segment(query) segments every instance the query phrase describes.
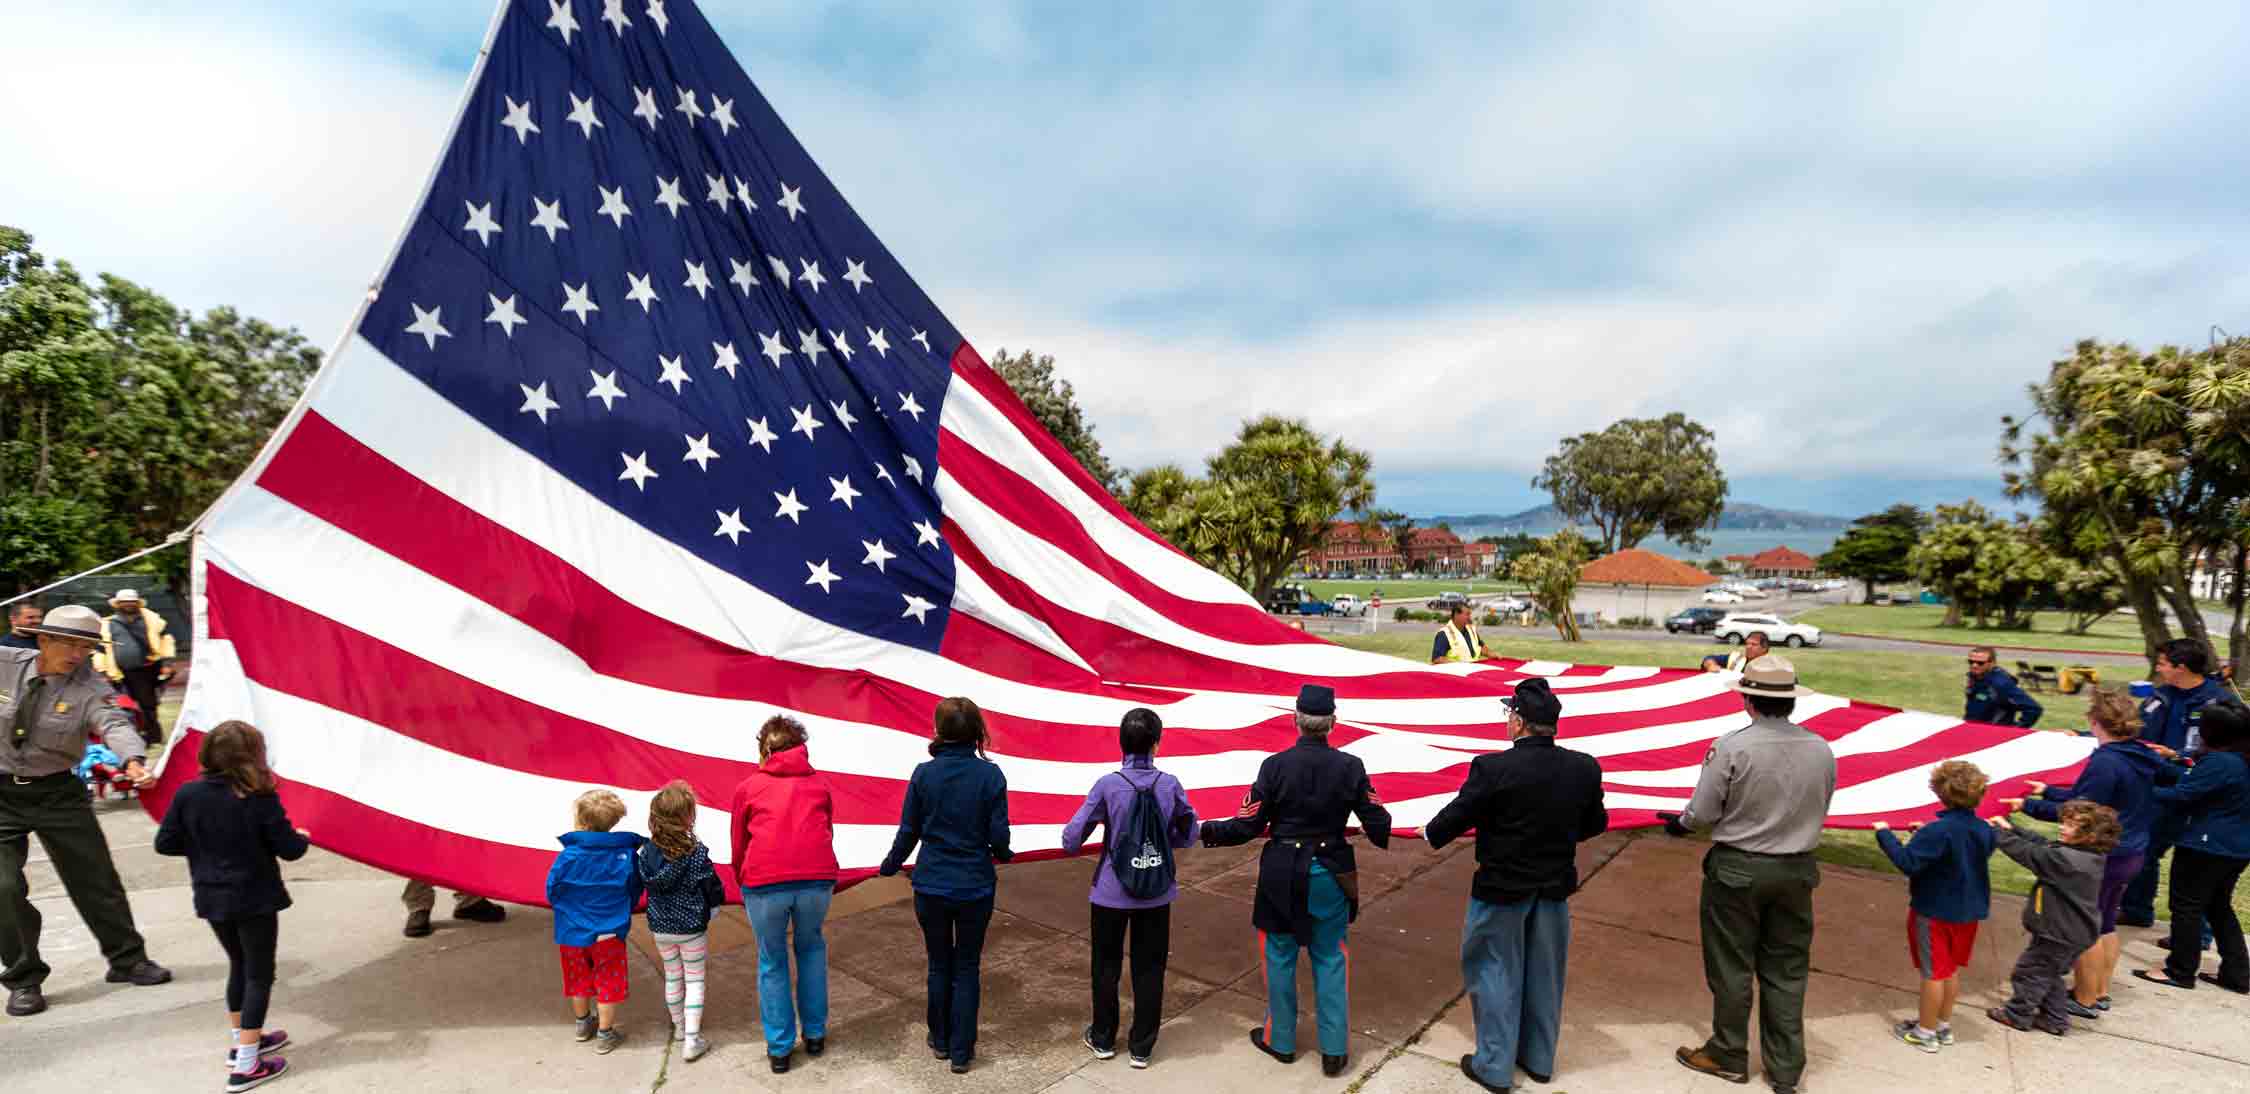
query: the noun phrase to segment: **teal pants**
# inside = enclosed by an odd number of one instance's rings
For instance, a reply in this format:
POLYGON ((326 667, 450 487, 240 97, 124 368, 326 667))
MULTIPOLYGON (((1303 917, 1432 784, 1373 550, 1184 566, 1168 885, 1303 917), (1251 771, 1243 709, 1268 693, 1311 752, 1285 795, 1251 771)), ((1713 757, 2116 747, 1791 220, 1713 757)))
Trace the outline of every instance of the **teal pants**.
MULTIPOLYGON (((1315 987, 1318 1043, 1322 1054, 1340 1056, 1348 1054, 1348 957, 1344 945, 1348 929, 1349 905, 1343 892, 1323 866, 1315 862, 1310 871, 1308 899, 1315 930, 1309 953, 1315 987)), ((1268 1000, 1266 1043, 1277 1052, 1294 1053, 1297 1016, 1296 971, 1300 944, 1295 936, 1286 933, 1264 935, 1265 977, 1268 1000)))

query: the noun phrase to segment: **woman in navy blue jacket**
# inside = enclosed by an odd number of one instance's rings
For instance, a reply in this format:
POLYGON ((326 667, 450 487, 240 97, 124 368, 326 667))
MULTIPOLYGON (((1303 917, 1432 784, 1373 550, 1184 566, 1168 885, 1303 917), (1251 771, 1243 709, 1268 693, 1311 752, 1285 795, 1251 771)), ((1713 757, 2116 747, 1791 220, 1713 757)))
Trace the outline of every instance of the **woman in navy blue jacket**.
POLYGON ((883 877, 895 875, 919 843, 922 849, 912 873, 916 916, 923 931, 928 958, 927 1042, 937 1058, 950 1060, 953 1073, 965 1073, 973 1060, 980 992, 980 954, 993 909, 996 886, 994 863, 1011 859, 1005 776, 984 754, 987 732, 979 708, 965 697, 943 699, 936 708, 930 760, 918 765, 910 779, 894 844, 878 870, 883 877))
POLYGON ((285 1072, 286 1058, 266 1054, 288 1044, 285 1030, 263 1030, 274 977, 279 912, 292 904, 275 861, 302 859, 309 847, 308 833, 293 827, 277 794, 261 733, 245 722, 228 720, 206 734, 197 753, 201 777, 183 784, 173 797, 153 843, 159 854, 188 857, 195 914, 207 921, 229 959, 226 1000, 231 1029, 227 1091, 245 1091, 285 1072))
POLYGON ((2233 904, 2233 891, 2250 860, 2250 763, 2243 754, 2250 749, 2250 714, 2232 704, 2214 703, 2202 709, 2202 734, 2206 750, 2178 785, 2155 790, 2156 800, 2187 815, 2187 825, 2175 848, 2170 887, 2171 950, 2161 974, 2143 970, 2138 978, 2190 989, 2200 980, 2239 993, 2250 993, 2250 955, 2233 904), (2217 975, 2199 974, 2200 938, 2207 918, 2221 961, 2217 975))

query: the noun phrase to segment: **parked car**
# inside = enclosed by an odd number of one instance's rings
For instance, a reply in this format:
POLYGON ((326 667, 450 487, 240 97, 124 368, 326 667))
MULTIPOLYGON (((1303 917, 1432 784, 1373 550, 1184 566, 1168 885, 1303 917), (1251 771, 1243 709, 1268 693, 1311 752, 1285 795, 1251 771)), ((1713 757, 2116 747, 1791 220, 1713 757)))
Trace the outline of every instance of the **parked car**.
POLYGON ((1743 603, 1744 598, 1737 592, 1722 587, 1705 590, 1701 598, 1705 604, 1724 605, 1737 605, 1743 603))
POLYGON ((1329 602, 1333 614, 1344 616, 1356 616, 1362 614, 1366 609, 1366 605, 1354 594, 1345 593, 1337 595, 1329 602))
POLYGON ((1267 611, 1278 614, 1296 614, 1298 604, 1305 600, 1310 599, 1311 595, 1304 585, 1292 582, 1279 585, 1269 590, 1262 600, 1263 605, 1267 611))
POLYGON ((1442 611, 1450 611, 1455 605, 1465 605, 1469 603, 1467 594, 1457 591, 1447 591, 1437 594, 1431 601, 1432 610, 1442 611))
POLYGON ((1710 633, 1719 621, 1729 613, 1722 609, 1714 607, 1689 607, 1664 620, 1666 632, 1677 634, 1683 632, 1693 634, 1710 633))
POLYGON ((1741 645, 1750 633, 1763 630, 1772 645, 1793 647, 1818 646, 1822 640, 1822 632, 1815 626, 1788 622, 1769 614, 1745 613, 1729 613, 1714 626, 1712 633, 1715 639, 1741 645))
POLYGON ((1488 602, 1487 607, 1492 611, 1505 615, 1513 615, 1533 610, 1534 605, 1527 599, 1512 594, 1502 596, 1496 600, 1488 602))

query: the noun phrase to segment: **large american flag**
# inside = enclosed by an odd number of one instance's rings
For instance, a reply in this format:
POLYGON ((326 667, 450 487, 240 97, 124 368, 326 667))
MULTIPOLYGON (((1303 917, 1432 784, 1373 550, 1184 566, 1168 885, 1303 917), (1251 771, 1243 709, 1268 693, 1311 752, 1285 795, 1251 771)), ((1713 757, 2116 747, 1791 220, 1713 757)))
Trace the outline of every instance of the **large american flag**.
MULTIPOLYGON (((1304 680, 1335 686, 1341 719, 1332 741, 1362 757, 1401 826, 1418 826, 1459 787, 1471 757, 1504 745, 1503 697, 1528 673, 1553 678, 1572 745, 1601 757, 1619 824, 1682 805, 1711 740, 1745 721, 1718 675, 1505 660, 1433 669, 1335 646, 1274 621, 1238 588, 1164 544, 1129 516, 1041 429, 821 172, 694 6, 680 0, 513 0, 500 6, 443 155, 355 323, 265 453, 199 525, 193 680, 169 755, 191 758, 200 732, 233 717, 264 729, 291 813, 325 847, 385 869, 533 903, 575 796, 592 785, 619 790, 640 826, 653 790, 679 776, 698 789, 704 842, 726 854, 725 803, 756 760, 756 727, 775 711, 796 714, 836 795, 838 856, 855 880, 880 861, 939 697, 966 694, 984 707, 1009 787, 1017 848, 1056 855, 1061 825, 1117 756, 1115 726, 1130 707, 1153 706, 1167 725, 1162 757, 1206 815, 1231 814, 1264 755, 1292 743, 1291 696, 1304 680)), ((2087 752, 2080 741, 1824 698, 1802 702, 1803 721, 1836 742, 1842 778, 1833 809, 1845 826, 1927 814, 1929 765, 1966 755, 2001 780, 2067 770, 2087 752)), ((172 762, 162 787, 192 775, 192 762, 172 762)))

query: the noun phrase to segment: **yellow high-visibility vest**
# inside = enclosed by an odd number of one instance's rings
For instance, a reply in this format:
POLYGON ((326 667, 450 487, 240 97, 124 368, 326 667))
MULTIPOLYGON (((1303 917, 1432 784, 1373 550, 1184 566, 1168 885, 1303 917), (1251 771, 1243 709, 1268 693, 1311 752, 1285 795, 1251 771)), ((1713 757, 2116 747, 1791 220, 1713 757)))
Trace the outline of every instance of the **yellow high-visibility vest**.
POLYGON ((1469 624, 1465 634, 1449 620, 1443 630, 1447 643, 1447 660, 1455 662, 1469 662, 1481 660, 1488 654, 1473 623, 1469 624))

